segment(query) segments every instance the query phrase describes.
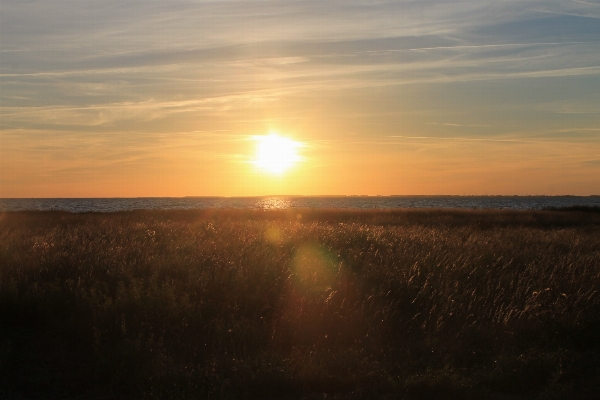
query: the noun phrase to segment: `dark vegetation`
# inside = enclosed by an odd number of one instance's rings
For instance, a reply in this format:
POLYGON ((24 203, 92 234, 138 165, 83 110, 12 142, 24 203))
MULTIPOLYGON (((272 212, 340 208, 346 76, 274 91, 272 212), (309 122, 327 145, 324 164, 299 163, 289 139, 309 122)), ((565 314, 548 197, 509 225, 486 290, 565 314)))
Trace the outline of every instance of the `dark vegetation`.
POLYGON ((279 398, 534 399, 595 399, 600 391, 600 214, 589 210, 501 211, 414 210, 361 212, 309 210, 289 211, 149 211, 114 213, 14 212, 0 214, 0 398, 137 398, 209 399, 279 398))

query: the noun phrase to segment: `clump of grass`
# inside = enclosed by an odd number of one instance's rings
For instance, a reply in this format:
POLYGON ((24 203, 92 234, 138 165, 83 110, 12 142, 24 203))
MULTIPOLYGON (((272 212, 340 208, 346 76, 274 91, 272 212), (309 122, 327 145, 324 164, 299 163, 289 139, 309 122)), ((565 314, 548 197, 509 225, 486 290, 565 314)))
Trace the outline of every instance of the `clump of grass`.
POLYGON ((594 398, 600 386, 600 217, 594 213, 571 211, 414 210, 372 211, 301 210, 289 211, 207 210, 199 211, 147 211, 112 213, 16 212, 0 214, 0 395, 9 398, 59 397, 212 398, 315 398, 325 395, 342 398, 496 398, 500 396, 531 398, 594 398))

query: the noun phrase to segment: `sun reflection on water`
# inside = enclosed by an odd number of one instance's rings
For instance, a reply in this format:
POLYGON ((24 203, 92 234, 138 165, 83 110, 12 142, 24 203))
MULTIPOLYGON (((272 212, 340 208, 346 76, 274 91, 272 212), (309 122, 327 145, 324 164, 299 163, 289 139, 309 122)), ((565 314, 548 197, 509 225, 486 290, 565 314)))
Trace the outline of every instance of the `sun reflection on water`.
POLYGON ((289 209, 292 205, 290 200, 285 198, 279 197, 268 197, 266 198, 262 198, 258 200, 256 204, 256 208, 268 210, 289 209))

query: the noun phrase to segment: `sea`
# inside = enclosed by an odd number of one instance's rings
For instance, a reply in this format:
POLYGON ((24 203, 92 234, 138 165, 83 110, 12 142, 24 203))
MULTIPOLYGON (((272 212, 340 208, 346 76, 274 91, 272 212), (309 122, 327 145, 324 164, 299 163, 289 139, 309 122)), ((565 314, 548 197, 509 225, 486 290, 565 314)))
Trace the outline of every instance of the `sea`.
POLYGON ((357 210, 411 208, 438 208, 534 210, 583 206, 588 207, 600 207, 600 196, 268 196, 264 197, 179 197, 107 198, 0 198, 0 211, 39 210, 61 210, 75 213, 88 212, 111 212, 132 210, 181 209, 260 209, 264 210, 281 209, 352 209, 357 210))

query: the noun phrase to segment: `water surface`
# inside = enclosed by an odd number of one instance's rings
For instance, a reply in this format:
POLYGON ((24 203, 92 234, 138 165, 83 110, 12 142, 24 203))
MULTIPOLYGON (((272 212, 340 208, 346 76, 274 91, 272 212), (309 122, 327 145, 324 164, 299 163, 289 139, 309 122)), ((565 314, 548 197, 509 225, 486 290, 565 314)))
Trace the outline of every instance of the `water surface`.
POLYGON ((0 199, 0 211, 31 210, 63 210, 73 212, 106 212, 145 209, 198 209, 221 208, 250 209, 288 209, 292 208, 369 209, 418 208, 466 208, 489 209, 516 209, 520 210, 578 206, 600 206, 600 196, 378 196, 374 197, 360 196, 269 196, 267 197, 194 197, 172 198, 167 197, 137 198, 47 198, 25 199, 0 199))

